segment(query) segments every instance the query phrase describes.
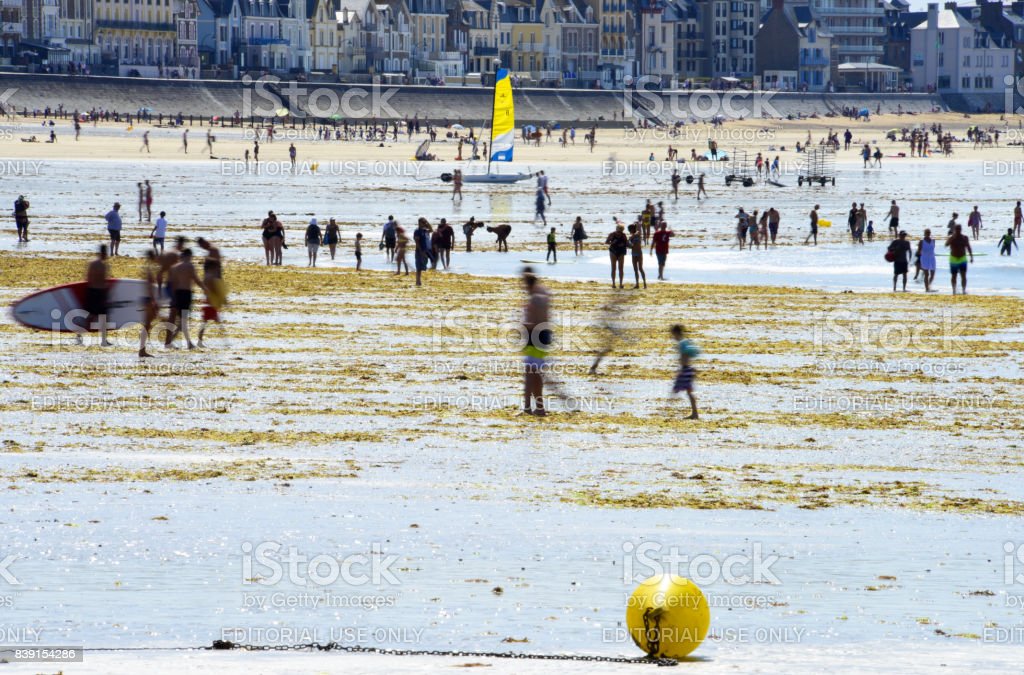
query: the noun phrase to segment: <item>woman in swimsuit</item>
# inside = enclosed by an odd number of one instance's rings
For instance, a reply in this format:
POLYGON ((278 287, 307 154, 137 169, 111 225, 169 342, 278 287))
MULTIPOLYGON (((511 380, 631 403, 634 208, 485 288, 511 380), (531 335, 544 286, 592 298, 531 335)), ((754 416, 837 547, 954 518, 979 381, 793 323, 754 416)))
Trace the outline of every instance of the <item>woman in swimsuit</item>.
POLYGON ((613 288, 615 287, 615 278, 616 268, 618 271, 619 283, 618 287, 623 289, 624 257, 629 247, 629 243, 624 230, 624 226, 616 220, 616 230, 609 234, 606 239, 606 243, 609 247, 613 288))
POLYGON ((409 269, 406 260, 406 251, 409 239, 405 232, 404 228, 400 226, 396 228, 396 239, 395 258, 397 265, 396 274, 401 274, 402 267, 405 266, 405 274, 409 275, 409 269))
POLYGON ((575 221, 572 226, 572 238, 574 245, 574 251, 575 255, 581 255, 583 252, 583 242, 587 237, 581 217, 577 216, 575 221))
POLYGON ((336 222, 335 218, 330 218, 329 222, 325 230, 324 243, 328 245, 331 258, 333 261, 335 258, 335 253, 339 238, 339 227, 336 222))
POLYGON ((273 211, 270 211, 267 218, 264 219, 261 224, 262 232, 262 238, 265 252, 267 266, 272 264, 272 255, 274 250, 273 239, 275 235, 276 227, 276 217, 273 211))
POLYGON ((285 232, 283 224, 279 220, 275 220, 276 228, 272 240, 274 255, 274 264, 278 266, 282 264, 282 249, 287 247, 284 240, 285 238, 285 232))
POLYGON ((639 288, 641 276, 643 279, 643 284, 645 289, 647 288, 646 281, 646 276, 643 267, 643 238, 636 225, 630 225, 628 241, 631 249, 631 254, 632 264, 636 280, 634 288, 639 288))

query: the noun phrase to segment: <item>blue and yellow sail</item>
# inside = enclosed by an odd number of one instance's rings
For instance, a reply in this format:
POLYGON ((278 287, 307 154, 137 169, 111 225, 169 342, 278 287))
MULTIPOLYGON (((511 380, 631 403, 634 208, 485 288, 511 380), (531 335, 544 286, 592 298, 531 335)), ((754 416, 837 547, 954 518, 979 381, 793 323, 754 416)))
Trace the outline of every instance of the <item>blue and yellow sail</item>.
POLYGON ((512 90, 509 70, 501 67, 496 74, 492 116, 491 149, 489 161, 509 162, 513 160, 514 129, 515 127, 512 90))

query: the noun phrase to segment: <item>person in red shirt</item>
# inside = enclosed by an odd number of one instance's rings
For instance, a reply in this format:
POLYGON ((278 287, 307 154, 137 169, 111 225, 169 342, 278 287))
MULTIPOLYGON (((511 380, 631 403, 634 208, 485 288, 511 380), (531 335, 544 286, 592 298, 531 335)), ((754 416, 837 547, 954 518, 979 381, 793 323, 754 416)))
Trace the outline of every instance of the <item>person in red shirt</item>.
POLYGON ((655 232, 652 236, 652 241, 651 250, 656 254, 658 265, 658 280, 664 280, 663 274, 669 248, 669 239, 674 236, 674 232, 667 229, 667 225, 664 221, 660 221, 655 232))

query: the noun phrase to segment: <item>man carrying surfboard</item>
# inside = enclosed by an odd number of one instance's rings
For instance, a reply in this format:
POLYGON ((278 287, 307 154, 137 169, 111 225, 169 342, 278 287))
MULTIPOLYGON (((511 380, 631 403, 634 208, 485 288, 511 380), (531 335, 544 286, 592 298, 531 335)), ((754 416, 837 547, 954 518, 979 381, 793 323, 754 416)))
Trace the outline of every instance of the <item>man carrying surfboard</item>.
POLYGON ((101 245, 98 249, 96 258, 88 264, 86 275, 86 283, 84 309, 88 312, 87 325, 91 326, 98 323, 100 334, 100 345, 104 347, 113 346, 107 339, 107 301, 109 270, 107 261, 108 253, 106 245, 101 245))

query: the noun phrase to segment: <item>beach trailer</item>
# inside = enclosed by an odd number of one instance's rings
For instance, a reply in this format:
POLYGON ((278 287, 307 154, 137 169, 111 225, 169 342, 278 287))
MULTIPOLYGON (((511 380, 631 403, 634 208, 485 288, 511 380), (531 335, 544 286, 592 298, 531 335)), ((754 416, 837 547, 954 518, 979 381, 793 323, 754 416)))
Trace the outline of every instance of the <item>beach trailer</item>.
POLYGON ((835 149, 830 146, 823 146, 818 148, 813 148, 807 151, 805 160, 798 175, 798 185, 802 186, 806 182, 809 187, 816 183, 823 187, 827 184, 835 185, 835 149))
POLYGON ((734 149, 728 156, 728 167, 725 179, 725 184, 730 187, 735 181, 741 184, 745 187, 750 187, 754 185, 755 179, 755 170, 753 162, 748 156, 747 151, 734 149))

